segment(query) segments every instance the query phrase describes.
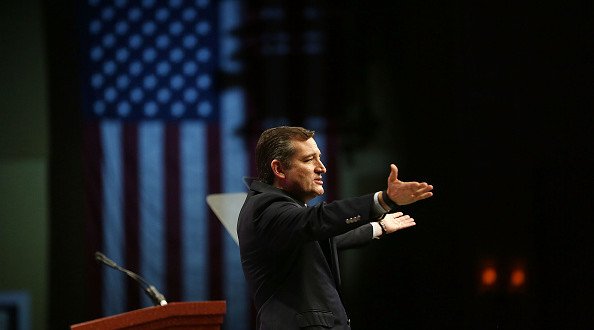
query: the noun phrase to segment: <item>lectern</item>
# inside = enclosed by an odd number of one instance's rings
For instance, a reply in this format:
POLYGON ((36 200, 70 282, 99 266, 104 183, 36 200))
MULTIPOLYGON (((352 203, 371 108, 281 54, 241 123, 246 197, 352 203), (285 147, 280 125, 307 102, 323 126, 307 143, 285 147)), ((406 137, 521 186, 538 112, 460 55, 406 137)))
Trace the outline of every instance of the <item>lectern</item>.
POLYGON ((175 302, 162 306, 149 307, 86 322, 77 324, 71 326, 71 330, 88 330, 99 329, 103 330, 112 329, 132 329, 136 330, 145 329, 191 329, 210 330, 221 329, 221 327, 226 310, 226 301, 207 301, 205 302, 175 302))

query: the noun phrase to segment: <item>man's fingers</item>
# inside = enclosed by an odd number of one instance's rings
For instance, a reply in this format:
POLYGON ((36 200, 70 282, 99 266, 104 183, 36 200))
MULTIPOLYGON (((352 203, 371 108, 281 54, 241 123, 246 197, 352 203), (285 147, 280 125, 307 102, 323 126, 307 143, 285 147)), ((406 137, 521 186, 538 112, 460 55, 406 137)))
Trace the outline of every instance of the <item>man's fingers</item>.
POLYGON ((434 195, 433 194, 432 192, 427 192, 416 196, 415 200, 420 200, 428 198, 434 195))
MULTIPOLYGON (((390 215, 394 216, 389 220, 393 221, 393 223, 398 224, 410 223, 414 223, 414 219, 408 215, 396 216, 395 216, 397 213, 393 214, 390 215)), ((400 213, 399 211, 398 213, 400 213)))
POLYGON ((397 212, 395 213, 387 215, 393 220, 396 221, 400 221, 405 220, 411 217, 409 215, 405 215, 401 212, 397 212))
POLYGON ((408 222, 404 222, 400 223, 398 227, 402 228, 406 228, 411 227, 416 225, 417 224, 413 221, 406 221, 408 222))
POLYGON ((417 196, 426 196, 423 198, 431 197, 432 195, 431 190, 432 192, 433 186, 429 185, 427 185, 427 186, 416 189, 416 190, 413 195, 416 199, 417 196), (428 194, 430 195, 427 195, 428 194))
POLYGON ((422 193, 433 190, 433 186, 425 183, 421 183, 416 187, 417 191, 415 192, 419 193, 422 193))
POLYGON ((416 225, 416 224, 413 218, 408 215, 404 215, 397 217, 395 215, 402 212, 397 212, 399 213, 390 214, 391 218, 387 221, 388 227, 388 232, 390 233, 395 232, 399 230, 411 227, 416 225))

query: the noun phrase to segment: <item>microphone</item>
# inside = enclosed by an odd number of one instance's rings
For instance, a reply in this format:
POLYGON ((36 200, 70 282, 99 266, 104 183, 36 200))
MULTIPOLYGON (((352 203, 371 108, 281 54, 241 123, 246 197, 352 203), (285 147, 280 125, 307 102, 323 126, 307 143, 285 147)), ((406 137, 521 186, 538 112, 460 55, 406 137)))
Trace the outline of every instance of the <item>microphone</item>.
POLYGON ((137 274, 131 271, 121 267, 102 253, 98 251, 95 254, 95 259, 100 262, 110 267, 120 271, 124 273, 140 284, 144 291, 149 297, 153 302, 155 306, 163 306, 168 304, 165 298, 154 286, 149 284, 146 280, 137 274))

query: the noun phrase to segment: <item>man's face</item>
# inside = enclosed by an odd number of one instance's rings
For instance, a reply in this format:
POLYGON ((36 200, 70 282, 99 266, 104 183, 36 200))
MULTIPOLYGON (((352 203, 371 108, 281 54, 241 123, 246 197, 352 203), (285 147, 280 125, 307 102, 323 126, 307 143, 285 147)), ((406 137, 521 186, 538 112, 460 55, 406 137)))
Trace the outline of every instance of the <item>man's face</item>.
POLYGON ((300 199, 305 202, 318 196, 324 193, 322 177, 322 173, 326 173, 326 169, 320 159, 321 154, 314 139, 311 138, 305 141, 294 140, 293 145, 295 149, 295 153, 291 159, 291 164, 288 169, 284 169, 285 179, 281 187, 293 196, 300 199))

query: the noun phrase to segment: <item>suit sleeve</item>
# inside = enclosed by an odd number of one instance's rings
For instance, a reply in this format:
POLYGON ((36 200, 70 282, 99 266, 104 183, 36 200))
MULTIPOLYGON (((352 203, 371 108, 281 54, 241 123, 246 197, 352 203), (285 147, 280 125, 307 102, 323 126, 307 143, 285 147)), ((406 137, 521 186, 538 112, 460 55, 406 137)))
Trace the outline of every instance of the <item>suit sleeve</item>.
POLYGON ((372 241, 373 237, 373 228, 370 223, 368 224, 357 228, 335 237, 334 239, 336 243, 338 250, 344 250, 348 249, 361 247, 367 244, 372 241))
MULTIPOLYGON (((343 234, 375 220, 378 216, 373 209, 373 195, 368 195, 336 201, 328 204, 321 204, 314 207, 302 207, 283 195, 263 194, 258 197, 267 199, 257 202, 261 206, 255 210, 253 219, 259 237, 265 238, 269 248, 280 251, 291 248, 304 242, 325 239, 343 234)), ((356 239, 364 235, 355 235, 356 239)), ((350 241, 345 239, 351 236, 344 237, 346 242, 350 241)), ((369 234, 370 239, 373 234, 369 234)))

